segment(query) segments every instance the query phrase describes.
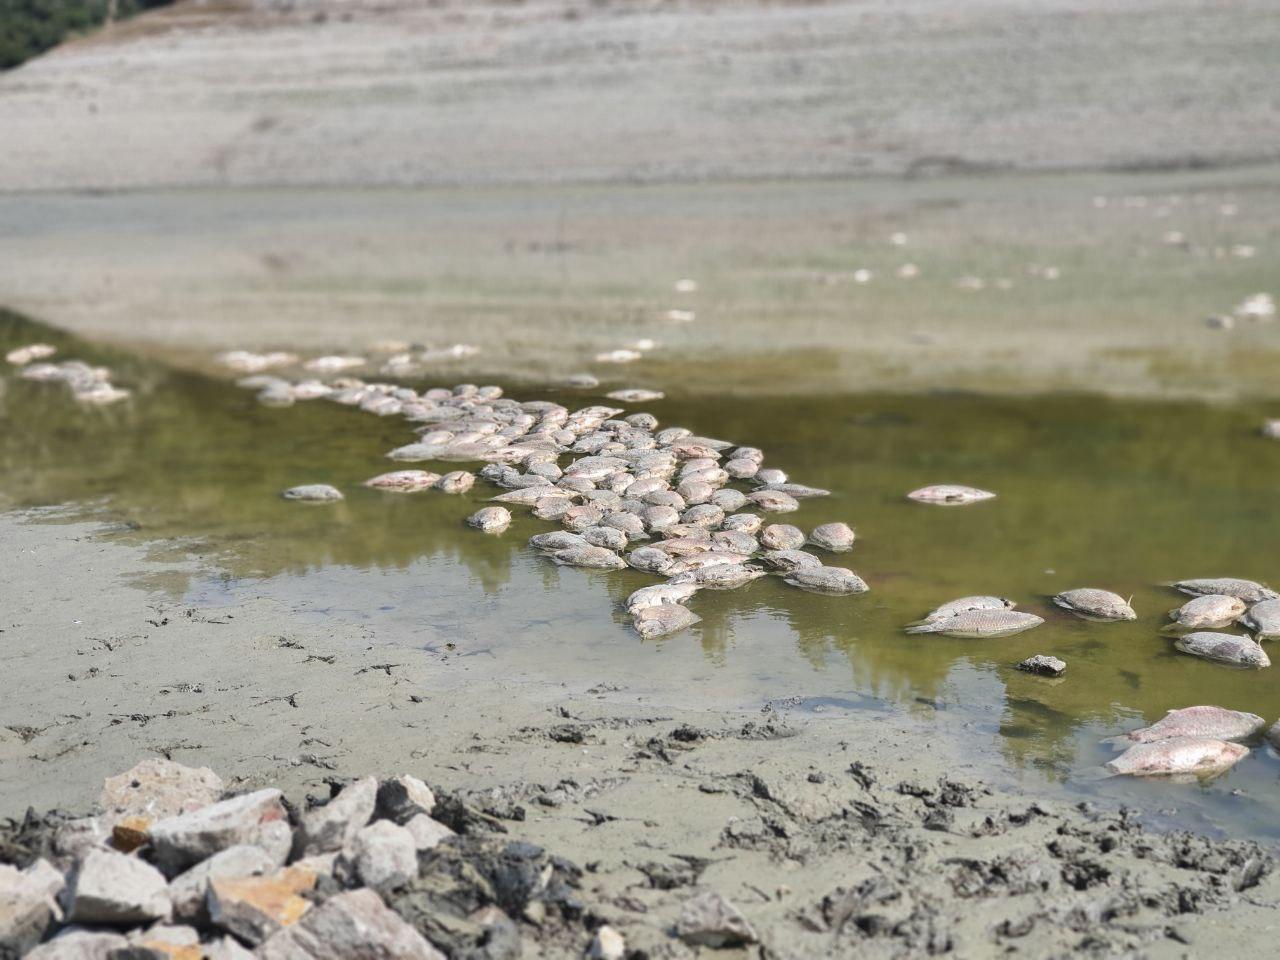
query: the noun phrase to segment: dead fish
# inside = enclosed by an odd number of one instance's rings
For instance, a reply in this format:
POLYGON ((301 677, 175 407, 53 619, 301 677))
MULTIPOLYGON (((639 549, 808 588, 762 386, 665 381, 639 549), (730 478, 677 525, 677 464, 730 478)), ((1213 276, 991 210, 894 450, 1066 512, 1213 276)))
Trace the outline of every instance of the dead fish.
POLYGON ((584 541, 589 545, 601 547, 617 552, 625 549, 628 541, 627 535, 621 530, 608 526, 596 526, 586 529, 581 535, 584 541))
POLYGON ((725 462, 723 469, 734 479, 750 479, 756 476, 760 469, 758 461, 738 457, 725 462))
POLYGON ((130 395, 130 391, 116 387, 109 383, 96 383, 91 385, 73 390, 73 398, 79 402, 100 406, 112 404, 127 399, 130 395))
POLYGON ((479 510, 467 519, 467 524, 486 533, 498 533, 504 531, 510 525, 512 517, 509 511, 501 507, 487 507, 479 510))
POLYGON ((605 513, 599 506, 592 504, 570 506, 560 517, 560 522, 566 529, 579 533, 591 527, 600 525, 605 513))
POLYGON ((680 514, 674 507, 658 505, 645 507, 640 516, 647 529, 653 532, 661 532, 679 523, 680 514))
POLYGON ((1165 631, 1184 632, 1199 630, 1214 630, 1227 627, 1237 621, 1248 610, 1248 605, 1238 598, 1219 594, 1210 594, 1198 597, 1169 612, 1170 617, 1175 622, 1165 627, 1165 631))
POLYGON ((1117 775, 1144 776, 1187 775, 1207 776, 1224 772, 1249 753, 1248 748, 1238 744, 1207 737, 1175 737, 1153 742, 1136 744, 1105 765, 1108 770, 1117 775))
POLYGON ((1236 597, 1250 604, 1268 600, 1280 599, 1280 595, 1265 585, 1253 581, 1234 578, 1209 578, 1178 581, 1168 584, 1181 592, 1194 596, 1217 594, 1236 597))
POLYGON ((721 530, 712 534, 711 539, 716 548, 735 553, 749 556, 759 551, 759 543, 755 537, 739 531, 731 531, 721 530))
POLYGON ((846 552, 852 549, 855 541, 855 531, 843 522, 834 522, 821 525, 815 528, 810 535, 809 542, 818 547, 833 552, 846 552))
POLYGON ((813 567, 805 566, 795 568, 784 576, 784 583, 812 592, 835 595, 847 595, 864 593, 869 590, 868 585, 852 571, 845 568, 822 566, 813 567))
POLYGON ((1136 620, 1136 613, 1125 599, 1110 591, 1092 588, 1080 588, 1057 594, 1052 599, 1054 603, 1081 618, 1097 622, 1128 621, 1136 620))
POLYGON ((675 492, 690 506, 708 503, 715 492, 715 488, 711 484, 697 480, 692 481, 686 480, 679 484, 675 492))
POLYGON ((764 570, 734 562, 721 562, 673 575, 668 582, 674 585, 694 585, 703 589, 735 589, 766 575, 764 570))
POLYGON ((666 604, 681 604, 696 595, 699 587, 695 583, 681 584, 662 583, 638 589, 629 596, 626 602, 627 611, 633 616, 641 610, 666 604))
POLYGON ((770 524, 764 528, 760 535, 761 546, 769 550, 796 550, 803 546, 806 540, 805 535, 801 529, 792 525, 784 524, 770 524))
POLYGON ((625 389, 613 391, 606 394, 606 398, 629 403, 636 403, 662 400, 665 396, 664 392, 652 390, 636 388, 634 389, 625 389))
POLYGON ((769 468, 758 470, 754 479, 761 484, 784 483, 788 482, 788 476, 783 470, 769 468))
POLYGON ((598 526, 611 527, 618 530, 626 536, 628 540, 634 541, 649 538, 643 520, 638 516, 629 512, 617 511, 606 514, 599 522, 598 526))
POLYGON ((1267 723, 1262 717, 1249 713, 1208 705, 1169 710, 1163 718, 1150 726, 1131 731, 1126 734, 1113 738, 1110 742, 1150 742, 1177 737, 1214 738, 1224 740, 1236 740, 1248 738, 1263 728, 1267 723))
POLYGON ((799 550, 772 550, 764 553, 761 559, 772 569, 783 573, 787 573, 804 568, 819 568, 823 566, 821 560, 817 557, 799 550))
POLYGON ((1251 638, 1206 631, 1191 633, 1176 639, 1173 644, 1179 651, 1217 662, 1257 669, 1269 667, 1271 662, 1263 649, 1251 638))
POLYGON ((573 498, 570 492, 553 486, 544 485, 512 489, 490 498, 493 502, 532 506, 546 500, 562 500, 568 502, 573 498))
POLYGON ((1262 428, 1262 434, 1266 437, 1273 439, 1280 440, 1280 419, 1272 419, 1266 421, 1262 428))
POLYGON ((1004 609, 984 609, 965 611, 943 619, 931 621, 906 628, 908 634, 924 634, 933 633, 964 638, 992 638, 1009 636, 1031 629, 1044 623, 1044 619, 1034 614, 1004 609))
POLYGON ((750 556, 719 549, 714 549, 706 552, 677 559, 675 566, 671 570, 672 574, 694 571, 719 565, 745 565, 751 560, 750 556))
POLYGON ((724 511, 718 507, 708 503, 693 506, 680 515, 681 524, 703 527, 708 529, 719 527, 724 518, 724 511))
POLYGON ((339 489, 327 484, 310 484, 292 487, 282 492, 281 496, 285 499, 290 500, 320 503, 341 501, 345 498, 339 489))
POLYGON ((831 495, 829 490, 789 482, 769 483, 759 489, 786 494, 796 499, 823 497, 831 495))
POLYGON ((753 503, 760 508, 768 512, 780 513, 793 512, 799 509, 799 502, 789 494, 769 489, 759 489, 747 495, 747 500, 753 503))
POLYGON ((716 546, 709 533, 702 528, 692 528, 705 535, 700 537, 695 535, 672 537, 655 544, 655 548, 674 557, 684 557, 698 555, 715 549, 716 546))
POLYGON ((414 470, 404 470, 384 473, 365 481, 363 486, 386 491, 408 493, 417 492, 430 488, 439 480, 439 475, 428 471, 414 470))
POLYGON ((613 570, 625 568, 626 562, 615 552, 602 547, 583 545, 555 551, 550 554, 553 560, 558 564, 592 569, 613 570))
POLYGON ((454 471, 441 476, 435 487, 443 492, 449 494, 459 494, 467 492, 474 486, 475 476, 471 473, 464 471, 454 471))
POLYGON ((432 444, 417 442, 393 449, 386 455, 390 459, 405 462, 418 462, 436 459, 445 447, 439 444, 432 444))
POLYGON ((729 488, 723 488, 715 491, 712 495, 709 502, 718 507, 727 514, 742 509, 748 502, 746 495, 740 491, 729 488))
POLYGON ((1266 600, 1253 605, 1242 619, 1241 623, 1253 632, 1257 641, 1280 639, 1280 600, 1266 600))
POLYGON ((311 372, 328 373, 335 373, 365 365, 368 361, 362 357, 329 355, 308 360, 303 364, 303 368, 311 372))
POLYGON ((727 531, 737 531, 753 535, 760 531, 762 524, 761 518, 753 514, 731 514, 722 522, 721 529, 727 531))
POLYGON ((641 358, 643 354, 636 350, 622 348, 603 352, 596 355, 595 360, 600 363, 605 363, 620 364, 633 362, 641 358))
POLYGON ((978 595, 961 598, 941 605, 922 619, 907 625, 913 626, 945 620, 965 612, 985 610, 1006 610, 1016 608, 1016 602, 1006 598, 984 595, 978 595))
POLYGON ((639 571, 665 576, 670 572, 675 563, 674 558, 669 554, 654 547, 644 546, 630 551, 626 556, 627 565, 639 571))
POLYGON ((542 496, 534 503, 532 513, 537 518, 543 520, 557 520, 562 518, 573 505, 569 499, 561 497, 549 496, 542 496))
POLYGON ((54 346, 42 343, 36 343, 9 351, 6 355, 6 360, 11 364, 17 366, 24 366, 36 360, 42 360, 54 355, 57 351, 54 346))
POLYGON ((907 494, 908 499, 923 503, 950 505, 964 505, 994 498, 996 494, 973 487, 962 485, 940 484, 920 488, 907 494))
POLYGON ((529 541, 530 546, 537 550, 545 552, 552 552, 587 545, 586 541, 581 535, 564 531, 553 531, 532 536, 529 541))
POLYGON ((663 604, 642 609, 633 615, 633 624, 636 631, 642 638, 648 640, 675 634, 700 622, 701 618, 680 604, 663 604))

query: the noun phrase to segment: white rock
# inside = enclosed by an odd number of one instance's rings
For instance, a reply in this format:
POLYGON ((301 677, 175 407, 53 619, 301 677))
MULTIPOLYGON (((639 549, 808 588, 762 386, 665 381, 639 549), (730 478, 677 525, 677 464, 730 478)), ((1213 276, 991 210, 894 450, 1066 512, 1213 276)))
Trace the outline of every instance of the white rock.
POLYGON ((167 882, 158 870, 140 859, 113 851, 95 849, 89 853, 72 876, 67 918, 73 922, 110 925, 139 923, 159 919, 167 919, 171 910, 167 882))
POLYGON ((416 838, 412 832, 387 820, 380 820, 361 829, 352 840, 347 857, 354 865, 362 883, 381 892, 404 885, 418 874, 416 838))
POLYGON ((685 902, 675 928, 677 935, 688 944, 708 946, 714 948, 758 942, 757 934, 742 914, 730 903, 715 892, 708 891, 685 902))
POLYGON ((150 828, 149 835, 157 863, 171 875, 232 846, 246 844, 261 847, 282 864, 287 857, 293 839, 279 789, 269 788, 228 799, 189 813, 159 821, 150 828))
POLYGON ((413 927, 384 905, 380 897, 373 890, 363 889, 343 893, 330 898, 296 924, 279 931, 263 944, 257 952, 258 960, 330 960, 337 957, 346 960, 444 960, 444 955, 421 936, 413 927))
POLYGON ((105 780, 98 802, 106 813, 108 826, 127 816, 142 816, 160 820, 193 811, 216 802, 224 791, 223 781, 209 768, 191 768, 162 758, 153 758, 142 761, 125 773, 105 780))
POLYGON ((349 845, 358 831, 368 823, 375 810, 378 788, 377 780, 371 776, 351 783, 325 805, 310 811, 302 817, 299 834, 302 853, 307 856, 341 850, 349 845))
POLYGON ((626 952, 625 941, 622 935, 614 928, 605 925, 598 928, 588 949, 587 957, 591 960, 623 960, 626 952))
POLYGON ((45 860, 39 859, 22 871, 10 865, 0 865, 0 957, 21 955, 39 942, 51 924, 63 916, 56 900, 65 885, 65 881, 61 873, 45 860))
POLYGON ((69 928, 51 940, 37 947, 25 956, 25 960, 108 960, 112 951, 128 947, 128 939, 118 934, 87 930, 79 928, 69 928))
POLYGON ((418 850, 425 850, 432 849, 444 840, 455 835, 453 830, 429 816, 422 814, 410 819, 404 826, 414 837, 415 845, 418 850))
POLYGON ((206 898, 210 879, 217 877, 240 877, 269 874, 281 866, 279 861, 260 847, 251 845, 237 845, 228 848, 197 864, 171 881, 169 888, 174 918, 198 922, 207 921, 206 898))

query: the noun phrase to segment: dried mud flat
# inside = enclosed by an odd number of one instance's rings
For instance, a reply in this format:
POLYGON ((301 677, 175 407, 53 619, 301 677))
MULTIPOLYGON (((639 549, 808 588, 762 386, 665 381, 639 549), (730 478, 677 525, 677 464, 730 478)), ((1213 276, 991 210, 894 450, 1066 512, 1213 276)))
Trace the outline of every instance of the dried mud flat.
POLYGON ((694 950, 672 933, 687 900, 713 890, 740 908, 760 940, 739 948, 755 956, 1057 955, 1074 952, 1174 956, 1247 951, 1272 934, 1279 891, 1270 850, 1251 842, 1154 832, 1124 811, 1029 795, 980 775, 943 731, 926 735, 909 715, 812 716, 780 707, 756 711, 697 709, 629 691, 625 676, 581 685, 538 676, 506 677, 465 648, 430 650, 341 621, 306 625, 280 604, 260 600, 204 610, 165 600, 158 588, 180 586, 191 567, 145 560, 139 548, 102 540, 89 525, 19 522, 5 519, 5 579, 31 585, 4 613, 7 696, 0 710, 0 812, 17 818, 0 833, 4 859, 21 862, 44 844, 55 818, 21 819, 25 807, 87 813, 105 779, 152 755, 216 769, 233 792, 278 785, 299 809, 350 777, 410 773, 428 782, 441 798, 434 815, 462 835, 420 858, 421 877, 386 900, 452 956, 515 956, 512 938, 488 934, 473 912, 497 899, 516 926, 527 955, 578 956, 601 922, 620 930, 634 956, 683 956, 694 950), (511 871, 553 869, 555 894, 503 894, 493 883, 511 871), (136 587, 138 571, 150 568, 150 593, 136 587))

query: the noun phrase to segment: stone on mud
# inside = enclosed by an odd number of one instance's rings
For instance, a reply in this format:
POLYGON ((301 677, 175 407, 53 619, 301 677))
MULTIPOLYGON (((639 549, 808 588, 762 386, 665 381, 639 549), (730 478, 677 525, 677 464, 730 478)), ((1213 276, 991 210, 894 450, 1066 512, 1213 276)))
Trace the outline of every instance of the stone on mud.
POLYGON ((153 824, 149 832, 156 863, 169 874, 174 875, 228 847, 245 844, 261 847, 282 864, 287 858, 292 838, 280 790, 270 788, 235 797, 153 824))
POLYGON ((605 924, 597 929, 589 946, 587 953, 588 960, 623 960, 626 954, 625 940, 617 930, 605 924))
POLYGON ((208 906, 211 923, 251 944, 260 944, 278 931, 297 923, 312 905, 299 894, 314 889, 317 876, 309 870, 294 866, 268 876, 254 877, 215 877, 209 883, 208 906))
POLYGON ((223 781, 209 768, 192 768, 162 758, 151 758, 142 761, 126 772, 106 779, 99 797, 99 803, 110 827, 129 817, 147 818, 154 822, 197 810, 216 802, 224 791, 223 781))
POLYGON ((444 960, 444 955, 394 912, 386 907, 374 891, 365 889, 346 892, 330 898, 295 925, 279 931, 262 945, 256 953, 260 960, 328 960, 341 957, 345 960, 444 960))
POLYGON ((736 946, 757 942, 758 936, 746 918, 730 903, 716 892, 707 891, 685 902, 676 925, 676 933, 684 942, 694 945, 714 947, 736 946))
POLYGON ((375 813, 379 782, 371 776, 351 783, 325 805, 307 812, 302 818, 299 830, 298 841, 302 854, 307 856, 341 850, 350 843, 358 831, 366 825, 375 813))
POLYGON ((166 879, 158 870, 140 859, 111 850, 95 849, 89 853, 73 874, 68 899, 68 920, 78 923, 112 925, 136 924, 169 917, 171 909, 166 879))
POLYGON ((1017 663, 1017 669, 1037 675, 1051 677, 1059 677, 1065 673, 1067 666, 1065 662, 1055 657, 1047 655, 1036 655, 1017 663))

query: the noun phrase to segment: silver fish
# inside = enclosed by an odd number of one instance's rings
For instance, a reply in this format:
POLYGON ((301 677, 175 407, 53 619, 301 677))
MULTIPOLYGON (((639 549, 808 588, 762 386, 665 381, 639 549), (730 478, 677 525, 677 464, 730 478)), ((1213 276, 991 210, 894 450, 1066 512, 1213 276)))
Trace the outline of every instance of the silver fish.
POLYGON ((855 531, 843 522, 834 522, 821 525, 815 528, 810 535, 809 542, 818 547, 833 552, 846 552, 852 549, 855 541, 855 531))
POLYGON ((1105 765, 1108 770, 1117 775, 1145 776, 1185 775, 1208 776, 1224 772, 1250 752, 1242 745, 1208 737, 1176 737, 1152 742, 1136 744, 1105 765))
POLYGON ((337 488, 326 484, 310 484, 292 487, 282 492, 281 496, 285 499, 289 500, 320 503, 325 502, 334 502, 343 500, 344 496, 337 488))
POLYGON ((766 575, 763 570, 738 563, 717 563, 677 574, 668 581, 673 585, 695 585, 700 588, 711 589, 734 589, 766 575))
POLYGON ((1104 590, 1092 588, 1080 588, 1061 593, 1053 597, 1053 602, 1083 619, 1101 622, 1136 620, 1137 615, 1128 602, 1117 594, 1104 590))
POLYGON ((630 551, 626 556, 626 562, 628 566, 640 571, 665 576, 672 570, 676 561, 671 555, 655 547, 643 546, 630 551))
MULTIPOLYGON (((752 514, 737 513, 726 516, 720 528, 725 531, 738 531, 753 535, 760 531, 762 523, 760 516, 752 514)), ((717 504, 724 509, 723 504, 717 504)))
POLYGON ((1234 578, 1208 578, 1177 581, 1168 585, 1184 593, 1194 596, 1218 594, 1236 597, 1250 604, 1268 600, 1280 599, 1280 595, 1268 587, 1253 581, 1234 578))
POLYGON ((1214 630, 1230 626, 1240 618, 1248 609, 1248 605, 1239 598, 1220 594, 1209 594, 1192 599, 1175 610, 1170 611, 1170 616, 1174 623, 1166 627, 1166 631, 1173 630, 1185 632, 1199 630, 1214 630))
POLYGON ((556 563, 563 565, 605 570, 625 569, 626 563, 617 553, 602 547, 586 545, 553 551, 550 555, 556 563))
POLYGON ((365 487, 395 492, 412 493, 430 488, 438 481, 439 475, 428 471, 416 470, 404 470, 385 473, 374 477, 364 482, 365 487))
POLYGON ((748 500, 767 512, 780 513, 793 512, 799 509, 799 502, 790 494, 768 489, 759 489, 747 495, 748 500))
POLYGON ((1253 605, 1241 621, 1243 625, 1253 632, 1256 640, 1261 641, 1265 640, 1280 639, 1280 600, 1266 600, 1253 605))
POLYGON ((835 595, 849 595, 867 592, 870 588, 859 576, 845 568, 823 566, 813 567, 806 566, 795 568, 784 576, 784 583, 812 592, 835 595))
POLYGON ((761 545, 768 550, 797 550, 804 545, 806 538, 802 530, 792 525, 786 524, 770 524, 763 529, 760 535, 761 545))
POLYGON ((829 490, 788 482, 770 483, 760 488, 761 490, 786 494, 796 499, 823 497, 831 495, 829 490))
POLYGON ((990 610, 1006 610, 1016 608, 1016 602, 1006 598, 984 595, 965 597, 942 604, 922 619, 907 625, 912 626, 944 620, 969 611, 990 610))
POLYGON ((908 499, 924 503, 948 505, 965 505, 994 498, 996 494, 981 489, 962 485, 940 484, 920 488, 907 494, 908 499))
POLYGON ((1266 721, 1257 715, 1209 705, 1201 705, 1178 709, 1169 710, 1163 718, 1150 726, 1134 730, 1115 738, 1112 742, 1149 742, 1176 737, 1206 737, 1224 740, 1236 740, 1248 738, 1266 726, 1266 721))
POLYGON ((701 618, 680 604, 661 604, 644 608, 633 615, 633 622, 636 632, 644 639, 653 639, 674 634, 701 622, 701 618))
POLYGON ((565 531, 555 531, 535 535, 529 539, 529 544, 535 549, 546 552, 551 552, 587 545, 582 535, 565 531))
POLYGON ((1180 651, 1217 662, 1258 669, 1270 666, 1270 660, 1261 647, 1250 638, 1220 633, 1203 631, 1190 633, 1175 640, 1173 645, 1180 651))
POLYGON ((435 486, 443 492, 449 494, 459 494, 464 493, 471 489, 475 481, 475 475, 465 471, 453 471, 442 476, 435 486))
POLYGON ((638 589, 629 596, 626 602, 627 611, 633 616, 643 609, 659 605, 683 603, 695 596, 698 590, 698 584, 679 584, 663 583, 638 589))
POLYGON ((774 550, 763 553, 762 559, 768 566, 777 571, 787 573, 804 568, 819 568, 823 566, 821 560, 817 557, 799 550, 774 550))
POLYGON ((614 527, 597 526, 586 529, 581 535, 587 544, 604 548, 615 551, 624 550, 628 542, 627 536, 624 532, 614 527))
POLYGON ((906 632, 912 634, 938 633, 961 638, 991 638, 1008 636, 1031 629, 1044 623, 1043 618, 1033 614, 1011 610, 1000 610, 989 609, 966 611, 944 619, 928 622, 907 628, 906 632))
POLYGON ((467 519, 467 524, 486 533, 498 533, 503 531, 510 525, 512 517, 509 511, 501 507, 487 507, 479 510, 467 519))

